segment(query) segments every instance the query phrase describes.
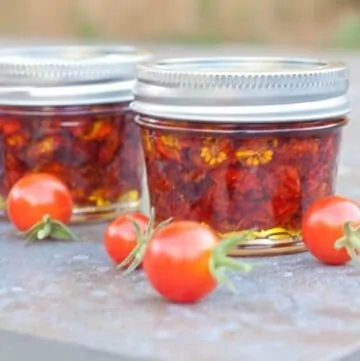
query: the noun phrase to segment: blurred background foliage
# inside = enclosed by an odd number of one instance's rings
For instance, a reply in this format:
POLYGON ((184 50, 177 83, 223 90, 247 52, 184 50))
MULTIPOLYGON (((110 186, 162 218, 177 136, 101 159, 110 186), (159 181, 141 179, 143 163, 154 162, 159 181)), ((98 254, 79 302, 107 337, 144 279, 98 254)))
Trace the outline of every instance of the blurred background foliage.
POLYGON ((224 42, 237 42, 251 44, 267 44, 355 49, 360 48, 360 0, 304 0, 300 1, 288 0, 0 0, 1 9, 0 16, 0 37, 39 38, 60 38, 115 41, 172 42, 191 44, 212 44, 224 42))

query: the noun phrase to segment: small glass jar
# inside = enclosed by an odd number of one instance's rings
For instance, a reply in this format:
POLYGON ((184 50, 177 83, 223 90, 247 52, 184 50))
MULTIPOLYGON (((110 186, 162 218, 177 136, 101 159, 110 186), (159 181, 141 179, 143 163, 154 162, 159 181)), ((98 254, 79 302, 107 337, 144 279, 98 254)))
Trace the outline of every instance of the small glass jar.
POLYGON ((29 172, 45 172, 57 176, 67 184, 72 194, 75 206, 72 221, 111 219, 119 212, 138 208, 141 200, 143 171, 143 157, 139 130, 129 105, 133 98, 132 91, 137 63, 148 59, 150 55, 131 47, 115 46, 67 46, 63 45, 4 49, 0 51, 0 200, 1 212, 5 215, 5 205, 7 194, 14 183, 29 172))
POLYGON ((304 250, 301 234, 301 221, 303 213, 311 203, 324 196, 334 194, 342 126, 346 125, 349 108, 347 95, 348 85, 348 74, 346 65, 317 60, 257 58, 221 58, 209 59, 197 58, 193 59, 170 59, 143 65, 138 68, 138 80, 134 88, 135 100, 130 107, 138 114, 135 120, 141 127, 151 205, 155 210, 158 222, 167 218, 196 220, 211 226, 222 236, 227 236, 243 230, 256 229, 255 236, 233 251, 232 255, 246 256, 280 254, 299 252, 304 250))

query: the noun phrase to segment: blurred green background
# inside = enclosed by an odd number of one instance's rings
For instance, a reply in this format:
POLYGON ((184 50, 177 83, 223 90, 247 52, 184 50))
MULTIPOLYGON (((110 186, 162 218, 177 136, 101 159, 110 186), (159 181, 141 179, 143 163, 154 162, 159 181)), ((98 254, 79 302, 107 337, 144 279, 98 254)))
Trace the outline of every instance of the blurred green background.
POLYGON ((360 48, 360 0, 304 0, 300 1, 290 0, 0 0, 1 9, 0 20, 1 37, 79 39, 94 40, 156 42, 171 42, 191 44, 214 44, 228 42, 262 45, 266 44, 355 49, 360 48))

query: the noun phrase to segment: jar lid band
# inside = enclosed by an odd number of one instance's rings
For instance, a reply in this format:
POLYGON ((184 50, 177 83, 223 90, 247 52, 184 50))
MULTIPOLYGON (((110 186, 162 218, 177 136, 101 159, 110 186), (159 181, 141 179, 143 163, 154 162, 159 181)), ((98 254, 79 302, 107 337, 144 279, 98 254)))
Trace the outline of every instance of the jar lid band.
POLYGON ((297 120, 305 118, 324 117, 346 114, 349 109, 347 94, 349 83, 348 69, 344 63, 310 59, 272 58, 264 57, 223 57, 221 58, 197 58, 167 59, 140 65, 138 69, 136 85, 134 90, 135 100, 132 106, 134 110, 149 115, 192 120, 256 121, 297 120))
MULTIPOLYGON (((135 77, 137 63, 150 59, 150 54, 131 46, 103 45, 45 45, 43 46, 27 46, 5 47, 0 49, 0 81, 1 87, 0 104, 11 104, 15 102, 25 105, 41 105, 43 101, 48 104, 60 105, 68 103, 72 96, 73 102, 81 104, 87 102, 87 92, 85 87, 87 87, 92 102, 96 101, 96 91, 100 101, 111 101, 107 97, 107 89, 106 84, 121 84, 119 91, 119 101, 123 98, 132 99, 132 88, 125 89, 127 85, 131 84, 135 77), (38 94, 45 94, 47 89, 50 90, 43 100, 38 94), (66 87, 66 99, 61 96, 66 87)), ((113 99, 114 89, 111 89, 111 99, 113 99)))

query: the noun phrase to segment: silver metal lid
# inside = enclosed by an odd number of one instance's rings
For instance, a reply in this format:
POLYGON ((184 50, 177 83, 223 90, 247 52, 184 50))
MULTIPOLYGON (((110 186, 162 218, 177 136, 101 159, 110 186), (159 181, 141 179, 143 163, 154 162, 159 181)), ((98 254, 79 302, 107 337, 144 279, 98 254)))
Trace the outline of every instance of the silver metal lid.
POLYGON ((270 121, 274 122, 325 119, 346 115, 349 111, 349 104, 347 94, 349 83, 348 69, 343 63, 309 59, 269 58, 258 57, 228 57, 224 58, 198 58, 168 59, 139 65, 134 91, 135 99, 131 106, 136 112, 146 115, 164 118, 181 119, 190 121, 259 122, 270 121))
POLYGON ((94 104, 127 101, 133 100, 132 90, 135 78, 136 67, 140 62, 149 60, 150 54, 130 46, 78 45, 61 45, 57 46, 37 46, 0 48, 0 105, 44 106, 94 104))

